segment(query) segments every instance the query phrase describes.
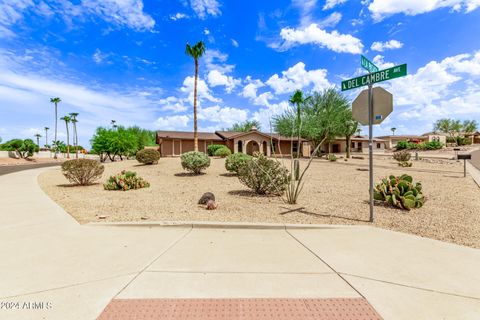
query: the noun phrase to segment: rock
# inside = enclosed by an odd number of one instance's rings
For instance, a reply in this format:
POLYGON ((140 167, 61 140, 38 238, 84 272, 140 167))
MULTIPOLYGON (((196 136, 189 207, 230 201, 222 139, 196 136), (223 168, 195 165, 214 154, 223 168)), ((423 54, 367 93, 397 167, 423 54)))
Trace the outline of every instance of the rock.
POLYGON ((109 216, 104 215, 100 215, 99 214, 98 219, 105 219, 109 216))
POLYGON ((215 202, 215 198, 214 194, 210 192, 205 192, 207 193, 204 193, 198 202, 198 204, 207 204, 209 200, 211 200, 215 202))
POLYGON ((143 216, 142 215, 141 220, 147 220, 150 219, 146 216, 143 216))
POLYGON ((362 156, 352 156, 352 159, 358 159, 363 160, 366 159, 362 156))
POLYGON ((217 207, 217 205, 214 200, 208 200, 207 204, 206 205, 206 209, 209 210, 215 210, 217 207))

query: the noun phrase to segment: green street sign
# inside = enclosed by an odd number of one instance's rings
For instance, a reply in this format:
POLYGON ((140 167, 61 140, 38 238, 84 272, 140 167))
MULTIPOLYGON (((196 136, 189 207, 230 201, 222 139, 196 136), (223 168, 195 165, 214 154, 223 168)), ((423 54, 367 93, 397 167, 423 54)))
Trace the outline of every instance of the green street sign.
POLYGON ((407 76, 407 64, 403 64, 394 67, 372 73, 362 76, 342 81, 341 87, 342 86, 341 90, 344 91, 354 89, 359 87, 366 86, 371 84, 391 80, 400 77, 407 76))
POLYGON ((361 66, 365 69, 371 73, 379 71, 379 68, 373 63, 365 57, 366 56, 361 55, 361 66))

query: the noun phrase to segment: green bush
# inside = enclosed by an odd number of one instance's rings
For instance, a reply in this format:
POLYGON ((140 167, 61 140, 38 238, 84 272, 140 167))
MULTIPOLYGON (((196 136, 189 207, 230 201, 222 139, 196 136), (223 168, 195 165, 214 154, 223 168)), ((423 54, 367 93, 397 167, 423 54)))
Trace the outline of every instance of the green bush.
POLYGON ((426 142, 422 144, 423 149, 428 150, 435 150, 440 149, 444 146, 443 145, 441 142, 437 141, 429 141, 431 142, 426 142))
POLYGON ((336 155, 332 154, 328 154, 327 156, 327 160, 332 161, 330 162, 334 162, 338 160, 337 159, 336 155))
POLYGON ((238 175, 240 182, 247 186, 249 188, 253 190, 258 194, 274 194, 279 195, 284 192, 290 180, 290 175, 287 169, 283 167, 280 163, 274 160, 270 159, 263 155, 257 154, 251 161, 247 161, 244 165, 239 168, 238 175))
POLYGON ((224 158, 232 154, 229 148, 225 146, 221 148, 220 148, 215 151, 214 156, 216 156, 224 158))
POLYGON ((92 184, 96 180, 100 179, 104 171, 104 166, 94 160, 88 159, 75 159, 66 161, 61 165, 63 175, 71 182, 78 185, 88 185, 92 184))
POLYGON ((216 151, 219 149, 227 147, 225 145, 217 144, 212 144, 207 147, 207 154, 210 156, 214 156, 216 151))
POLYGON ((389 205, 398 207, 402 209, 409 210, 422 207, 425 200, 422 191, 422 186, 420 182, 414 183, 411 176, 405 174, 399 177, 392 176, 383 179, 380 183, 376 184, 374 191, 374 199, 377 200, 383 201, 389 205))
POLYGON ((252 156, 242 153, 236 153, 228 156, 225 161, 225 167, 227 171, 236 173, 238 174, 239 169, 249 161, 252 159, 252 156))
POLYGON ((136 160, 141 163, 149 165, 153 164, 157 164, 160 158, 160 154, 157 150, 151 149, 145 149, 138 151, 136 154, 136 160))
POLYGON ((39 151, 39 149, 37 145, 30 139, 20 140, 22 139, 13 139, 8 141, 2 145, 2 150, 7 151, 13 151, 17 153, 20 158, 22 158, 26 159, 33 156, 34 153, 39 151))
POLYGON ((210 166, 210 159, 205 153, 201 152, 200 152, 190 151, 192 152, 188 152, 181 155, 181 164, 183 169, 193 172, 195 174, 200 174, 202 171, 210 166))
POLYGON ((127 171, 123 170, 122 172, 116 175, 110 177, 104 185, 104 190, 120 190, 125 191, 133 189, 137 189, 150 187, 150 184, 142 178, 137 176, 137 173, 132 171, 127 171))
POLYGON ((412 150, 413 149, 417 149, 419 145, 418 144, 406 141, 398 141, 396 146, 396 150, 403 150, 408 149, 412 150))

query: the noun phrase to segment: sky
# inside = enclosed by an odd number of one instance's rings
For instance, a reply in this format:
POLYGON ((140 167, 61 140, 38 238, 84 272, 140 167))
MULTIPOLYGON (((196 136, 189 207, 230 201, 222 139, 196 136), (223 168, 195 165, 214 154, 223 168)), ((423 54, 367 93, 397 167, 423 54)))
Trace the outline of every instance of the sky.
MULTIPOLYGON (((288 0, 266 1, 242 0, 0 0, 0 136, 4 141, 14 138, 31 138, 39 132, 45 140, 44 127, 49 127, 49 143, 53 138, 54 108, 50 97, 60 97, 59 116, 78 111, 78 132, 81 145, 87 146, 96 127, 110 125, 111 119, 124 126, 137 125, 148 129, 193 131, 193 59, 185 55, 185 44, 203 40, 208 50, 200 60, 199 81, 199 130, 204 131, 218 130, 247 119, 257 119, 262 125, 262 130, 269 131, 272 117, 290 108, 288 98, 298 88, 309 94, 332 87, 339 88, 342 80, 365 74, 360 65, 360 54, 365 55, 381 69, 404 63, 408 65, 408 76, 379 84, 394 95, 394 111, 384 122, 374 128, 374 135, 388 135, 392 127, 398 128, 395 134, 420 134, 432 130, 433 121, 444 117, 480 120, 480 0, 288 0)), ((65 123, 58 121, 59 139, 66 141, 65 123)), ((352 90, 344 93, 352 101, 361 90, 352 90)))

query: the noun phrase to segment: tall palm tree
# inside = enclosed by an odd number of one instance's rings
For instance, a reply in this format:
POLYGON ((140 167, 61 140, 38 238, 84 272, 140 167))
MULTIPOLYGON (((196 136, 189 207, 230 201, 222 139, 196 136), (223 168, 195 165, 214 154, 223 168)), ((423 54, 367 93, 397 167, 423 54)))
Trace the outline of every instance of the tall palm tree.
POLYGON ((186 54, 194 59, 195 69, 194 92, 194 151, 198 151, 198 141, 197 120, 197 93, 198 71, 198 65, 199 67, 198 61, 200 57, 204 54, 206 49, 205 45, 203 41, 200 41, 193 46, 190 46, 187 42, 185 52, 186 54))
POLYGON ((117 128, 116 121, 117 120, 111 120, 112 129, 113 127, 114 129, 117 128))
POLYGON ((71 116, 71 121, 73 125, 74 131, 74 135, 73 140, 72 138, 75 147, 76 159, 78 159, 78 139, 77 128, 76 124, 78 121, 76 117, 80 114, 78 113, 69 113, 70 118, 71 116))
POLYGON ((392 131, 392 135, 395 135, 395 131, 398 130, 394 127, 393 126, 390 130, 392 131))
POLYGON ((59 119, 65 121, 66 126, 67 140, 67 158, 70 158, 70 151, 69 134, 69 123, 71 122, 71 118, 69 116, 65 116, 59 119))
POLYGON ((48 130, 51 128, 47 127, 44 127, 45 133, 45 147, 47 147, 48 143, 48 130))
MULTIPOLYGON (((305 102, 311 98, 312 97, 308 97, 304 98, 303 93, 301 90, 296 90, 292 96, 290 97, 289 102, 293 105, 297 107, 297 119, 296 128, 298 132, 297 150, 297 154, 300 155, 301 149, 300 150, 301 136, 301 107, 305 102)), ((292 147, 293 149, 293 145, 292 143, 292 147)))
POLYGON ((34 135, 37 141, 37 146, 40 147, 39 145, 39 141, 42 136, 38 133, 34 135))
MULTIPOLYGON (((60 101, 62 100, 58 97, 54 97, 56 98, 51 98, 49 102, 54 103, 55 107, 55 134, 54 141, 57 141, 57 129, 58 111, 58 103, 62 102, 60 101)), ((55 147, 55 151, 54 158, 57 159, 58 149, 59 148, 55 147)))

